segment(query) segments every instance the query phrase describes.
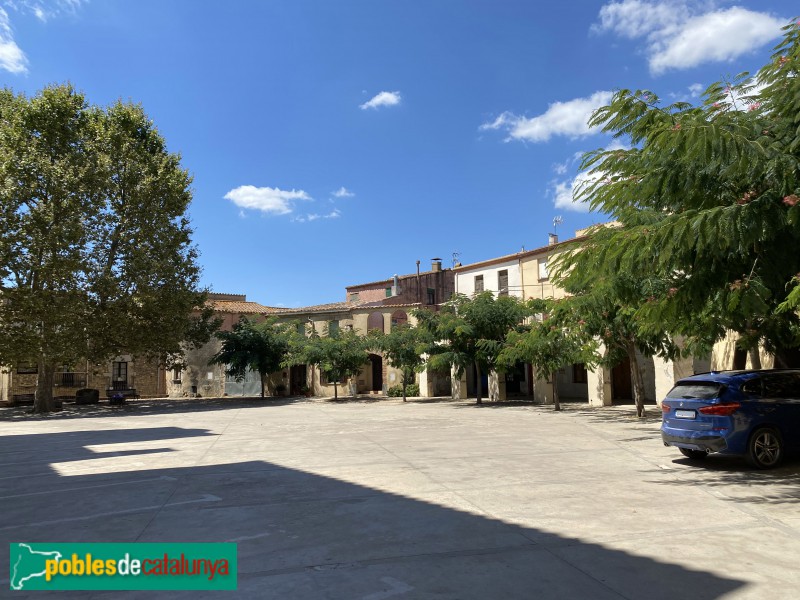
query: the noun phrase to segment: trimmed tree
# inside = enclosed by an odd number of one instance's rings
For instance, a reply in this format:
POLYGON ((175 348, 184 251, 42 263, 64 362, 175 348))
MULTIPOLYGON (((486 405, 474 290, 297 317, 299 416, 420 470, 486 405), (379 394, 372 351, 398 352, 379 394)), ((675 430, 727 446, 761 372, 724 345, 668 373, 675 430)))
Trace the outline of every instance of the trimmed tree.
POLYGON ((526 362, 531 364, 535 370, 537 377, 552 381, 554 411, 561 411, 557 375, 557 371, 569 364, 580 363, 591 365, 596 362, 596 344, 592 336, 582 329, 582 323, 565 318, 564 301, 546 301, 534 300, 529 305, 532 311, 542 314, 558 314, 534 322, 524 329, 510 332, 498 358, 499 363, 509 368, 519 362, 526 362))
POLYGON ((242 316, 231 332, 219 332, 215 335, 222 341, 222 348, 212 359, 212 364, 221 364, 226 366, 226 374, 241 382, 249 371, 259 372, 261 387, 261 397, 264 398, 269 374, 280 369, 289 351, 289 342, 288 325, 280 325, 274 317, 258 324, 242 316))
POLYGON ((458 293, 437 312, 421 309, 414 311, 419 325, 433 342, 428 343, 429 365, 436 370, 455 369, 456 375, 460 377, 470 365, 474 366, 477 378, 476 393, 476 404, 482 404, 482 373, 487 373, 497 368, 497 359, 509 332, 520 325, 529 312, 525 304, 513 296, 501 296, 496 298, 492 292, 486 291, 469 298, 458 293))
POLYGON ((367 342, 365 338, 359 336, 352 330, 343 331, 337 330, 333 332, 326 330, 325 335, 319 336, 313 330, 309 337, 293 337, 290 343, 290 352, 284 364, 289 365, 308 364, 317 366, 321 374, 334 384, 334 398, 338 399, 338 382, 357 376, 368 359, 367 342))
POLYGON ((406 324, 393 326, 389 334, 374 333, 368 338, 371 346, 381 351, 390 364, 402 372, 401 384, 403 401, 407 401, 406 390, 408 385, 414 383, 416 373, 421 372, 425 367, 425 360, 424 355, 429 345, 428 337, 423 329, 406 324))

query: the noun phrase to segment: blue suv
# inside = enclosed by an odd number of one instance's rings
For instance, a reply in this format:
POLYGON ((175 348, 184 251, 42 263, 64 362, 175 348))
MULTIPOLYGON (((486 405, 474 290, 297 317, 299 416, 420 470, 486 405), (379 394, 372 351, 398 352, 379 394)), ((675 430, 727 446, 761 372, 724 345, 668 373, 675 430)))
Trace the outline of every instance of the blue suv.
POLYGON ((744 456, 756 467, 766 469, 778 466, 786 453, 800 450, 800 370, 716 371, 693 376, 678 381, 662 403, 663 417, 661 431, 664 445, 677 447, 689 459, 704 459, 711 451, 744 456))

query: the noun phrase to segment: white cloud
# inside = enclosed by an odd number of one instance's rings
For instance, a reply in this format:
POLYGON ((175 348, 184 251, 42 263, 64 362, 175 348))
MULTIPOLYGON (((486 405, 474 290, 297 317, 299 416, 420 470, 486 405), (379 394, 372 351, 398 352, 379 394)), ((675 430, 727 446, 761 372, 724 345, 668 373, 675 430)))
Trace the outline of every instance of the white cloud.
POLYGON ((376 109, 380 107, 398 105, 401 101, 401 95, 399 91, 390 92, 382 91, 366 102, 360 105, 361 110, 376 109))
POLYGON ((782 26, 786 21, 766 14, 750 11, 736 6, 727 10, 714 12, 692 18, 681 27, 680 31, 664 40, 655 42, 649 61, 651 72, 658 74, 670 69, 690 68, 706 62, 720 62, 729 61, 764 45, 780 36, 782 26))
POLYGON ((15 42, 8 14, 3 8, 0 8, 0 68, 14 74, 19 74, 26 73, 28 60, 24 53, 15 42))
POLYGON ((695 98, 699 97, 704 90, 704 86, 699 83, 694 83, 696 84, 691 84, 688 88, 690 95, 695 98))
MULTIPOLYGON (((28 72, 28 60, 24 52, 15 41, 10 18, 8 12, 0 6, 0 68, 14 74, 24 74, 28 72)), ((49 19, 68 13, 73 14, 79 9, 85 0, 53 0, 49 2, 36 0, 1 0, 1 4, 21 15, 32 13, 40 22, 45 22, 49 19)))
POLYGON ((348 190, 343 186, 337 190, 331 193, 333 196, 339 198, 345 198, 354 197, 355 195, 354 193, 348 190))
POLYGON ((574 138, 587 136, 600 131, 592 131, 588 125, 588 121, 595 110, 609 103, 612 97, 612 91, 598 91, 588 97, 550 104, 546 112, 538 116, 530 118, 515 115, 509 112, 503 113, 492 122, 481 125, 479 130, 494 130, 503 129, 508 132, 508 140, 516 140, 538 142, 546 141, 556 134, 574 138))
POLYGON ((307 222, 311 222, 322 219, 333 219, 341 217, 341 212, 337 209, 333 209, 330 213, 324 214, 313 213, 302 216, 295 217, 293 221, 301 223, 307 222))
POLYGON ((645 49, 650 69, 653 74, 660 74, 671 69, 685 69, 709 62, 727 62, 752 51, 779 37, 787 19, 734 6, 726 9, 715 9, 717 2, 712 1, 700 3, 684 0, 656 1, 640 0, 620 0, 611 2, 601 8, 598 22, 591 28, 597 32, 611 32, 629 39, 645 38, 647 45, 645 49))
POLYGON ((244 185, 233 189, 226 194, 224 198, 231 201, 239 208, 259 210, 265 213, 279 215, 287 214, 292 212, 294 202, 300 200, 311 200, 312 198, 303 190, 292 190, 288 191, 275 188, 244 185))
POLYGON ((552 190, 554 201, 554 207, 558 209, 579 212, 590 212, 590 206, 585 202, 580 202, 575 199, 582 187, 590 184, 599 179, 600 174, 591 175, 585 172, 580 172, 572 180, 558 181, 552 185, 552 190))

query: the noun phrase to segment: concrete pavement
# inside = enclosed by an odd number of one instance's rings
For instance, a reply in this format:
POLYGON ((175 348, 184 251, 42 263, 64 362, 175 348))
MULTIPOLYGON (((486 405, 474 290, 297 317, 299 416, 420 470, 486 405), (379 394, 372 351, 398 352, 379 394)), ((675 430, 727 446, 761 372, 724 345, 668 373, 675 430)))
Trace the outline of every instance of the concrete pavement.
MULTIPOLYGON (((548 407, 511 405, 475 407, 471 402, 327 401, 274 402, 229 400, 137 401, 122 409, 79 407, 46 418, 32 417, 20 409, 0 409, 0 564, 8 564, 8 542, 237 542, 239 555, 239 597, 297 599, 489 598, 695 599, 796 598, 800 587, 800 462, 795 459, 776 471, 756 472, 737 459, 714 457, 696 465, 660 443, 658 414, 639 422, 630 406, 597 409, 571 404, 560 414, 548 407)), ((123 597, 203 597, 196 592, 129 592, 123 597)), ((119 592, 95 593, 90 598, 118 598, 119 592)), ((0 587, 8 589, 8 571, 4 571, 0 587)))

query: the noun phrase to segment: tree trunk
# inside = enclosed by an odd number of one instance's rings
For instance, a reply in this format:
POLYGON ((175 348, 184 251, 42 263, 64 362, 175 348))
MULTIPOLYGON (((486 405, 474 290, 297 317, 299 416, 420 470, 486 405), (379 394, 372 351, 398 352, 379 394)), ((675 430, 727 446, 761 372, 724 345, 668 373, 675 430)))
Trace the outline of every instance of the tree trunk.
POLYGON ((53 392, 55 365, 49 362, 42 356, 38 362, 37 385, 34 398, 34 412, 39 413, 47 413, 53 411, 55 407, 53 392))
POLYGON ((762 369, 759 349, 757 345, 748 351, 749 356, 751 365, 751 369, 758 370, 762 369))
POLYGON ((555 411, 559 411, 561 410, 557 379, 557 372, 553 372, 551 375, 552 381, 554 408, 555 411))
POLYGON ((626 342, 626 351, 630 362, 631 378, 632 383, 637 416, 641 418, 645 417, 646 413, 644 403, 644 381, 638 363, 635 345, 631 342, 626 342))
POLYGON ((261 393, 261 399, 265 398, 265 375, 262 373, 260 373, 261 393))
POLYGON ((338 400, 338 382, 336 381, 334 381, 334 385, 335 397, 334 395, 335 400, 338 400))
POLYGON ((475 362, 476 380, 476 403, 480 405, 482 402, 482 376, 479 364, 476 360, 475 362))

